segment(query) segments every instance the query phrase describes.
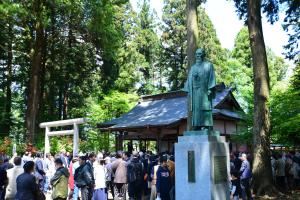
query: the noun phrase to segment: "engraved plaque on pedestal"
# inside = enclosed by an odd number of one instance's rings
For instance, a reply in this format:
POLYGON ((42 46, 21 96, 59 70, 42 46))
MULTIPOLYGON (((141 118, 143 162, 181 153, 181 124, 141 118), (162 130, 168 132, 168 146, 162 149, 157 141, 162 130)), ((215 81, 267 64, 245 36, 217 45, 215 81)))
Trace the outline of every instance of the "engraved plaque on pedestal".
POLYGON ((227 167, 226 156, 214 156, 213 162, 214 172, 214 183, 216 184, 224 182, 226 182, 228 178, 227 171, 227 167))
POLYGON ((188 151, 188 182, 190 182, 194 183, 195 181, 195 152, 193 151, 188 151))

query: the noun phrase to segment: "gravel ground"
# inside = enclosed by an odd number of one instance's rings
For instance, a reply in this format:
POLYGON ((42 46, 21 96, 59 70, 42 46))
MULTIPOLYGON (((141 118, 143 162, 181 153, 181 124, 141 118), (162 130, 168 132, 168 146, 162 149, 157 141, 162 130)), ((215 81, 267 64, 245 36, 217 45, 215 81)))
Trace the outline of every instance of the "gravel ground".
POLYGON ((281 195, 277 197, 268 197, 266 196, 253 198, 256 200, 300 200, 300 190, 297 191, 294 191, 291 193, 287 195, 281 195))

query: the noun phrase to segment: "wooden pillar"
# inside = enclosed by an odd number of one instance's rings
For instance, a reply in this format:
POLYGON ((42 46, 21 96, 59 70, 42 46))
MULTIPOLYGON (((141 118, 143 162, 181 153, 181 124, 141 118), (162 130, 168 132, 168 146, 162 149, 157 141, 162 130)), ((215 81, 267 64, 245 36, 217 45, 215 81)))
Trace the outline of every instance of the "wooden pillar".
POLYGON ((157 130, 156 145, 157 154, 158 153, 160 153, 160 146, 161 134, 161 130, 159 127, 157 130))
POLYGON ((119 137, 116 133, 115 135, 115 149, 116 153, 119 149, 118 150, 119 146, 119 137))
POLYGON ((121 132, 120 137, 120 150, 123 150, 123 140, 124 132, 121 132))
POLYGON ((118 136, 116 133, 116 151, 123 150, 123 132, 119 132, 118 136))

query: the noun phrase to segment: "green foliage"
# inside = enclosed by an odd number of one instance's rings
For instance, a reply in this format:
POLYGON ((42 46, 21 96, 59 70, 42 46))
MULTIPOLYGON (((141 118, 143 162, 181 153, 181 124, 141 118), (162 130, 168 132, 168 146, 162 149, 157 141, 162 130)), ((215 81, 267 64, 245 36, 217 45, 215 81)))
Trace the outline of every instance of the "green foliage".
MULTIPOLYGON (((279 16, 281 13, 285 13, 283 25, 284 31, 288 32, 289 38, 288 43, 284 47, 286 50, 285 54, 287 58, 295 61, 295 63, 300 60, 298 55, 300 51, 299 46, 300 33, 299 18, 300 6, 300 2, 296 0, 261 0, 261 10, 266 16, 268 20, 271 24, 279 20, 279 16)), ((240 19, 243 19, 246 23, 247 19, 247 0, 234 0, 236 11, 240 19)))
POLYGON ((18 155, 22 155, 26 150, 27 149, 27 145, 24 143, 22 143, 14 141, 7 137, 3 137, 5 138, 0 138, 0 154, 2 153, 6 153, 4 154, 12 156, 13 148, 14 144, 16 144, 16 151, 18 155))
POLYGON ((163 68, 163 72, 166 77, 171 90, 178 90, 183 88, 186 77, 187 65, 186 52, 187 44, 187 40, 185 20, 186 20, 185 13, 185 0, 165 0, 164 3, 162 21, 163 19, 162 27, 162 31, 163 31, 161 39, 162 45, 162 53, 160 58, 160 62, 163 68))
POLYGON ((73 150, 73 138, 70 136, 60 136, 58 137, 51 137, 50 140, 50 147, 51 147, 50 151, 52 155, 55 155, 59 153, 63 150, 64 150, 71 153, 73 150))
POLYGON ((297 65, 293 75, 290 80, 290 84, 283 82, 276 87, 273 92, 271 101, 270 105, 271 109, 271 127, 272 125, 271 132, 272 140, 276 143, 284 144, 294 146, 300 143, 300 125, 299 127, 300 121, 300 94, 299 90, 300 74, 300 65, 297 65))
POLYGON ((143 55, 144 61, 141 66, 138 66, 138 70, 141 72, 141 76, 140 83, 141 85, 137 91, 140 94, 150 94, 155 92, 154 88, 159 84, 155 81, 161 77, 159 73, 158 74, 157 66, 159 43, 159 39, 155 29, 156 29, 157 25, 157 19, 156 12, 150 9, 150 0, 142 0, 137 3, 140 11, 137 15, 137 25, 135 30, 137 33, 135 40, 138 45, 138 52, 143 55))
MULTIPOLYGON (((186 79, 187 71, 187 65, 186 50, 187 46, 186 25, 185 23, 186 19, 186 15, 185 11, 186 1, 184 0, 177 1, 173 0, 164 0, 163 16, 162 18, 163 22, 162 27, 163 33, 161 38, 162 44, 162 55, 160 58, 164 73, 170 88, 170 90, 177 90, 182 88, 186 79)), ((211 61, 214 65, 218 80, 227 84, 231 82, 228 71, 229 69, 226 61, 228 57, 228 52, 222 48, 219 40, 217 37, 216 32, 211 21, 203 8, 199 6, 197 14, 199 31, 199 42, 197 46, 205 49, 207 55, 207 59, 211 61)))
MULTIPOLYGON (((238 101, 246 113, 244 126, 246 127, 245 129, 240 131, 240 135, 235 137, 236 140, 244 140, 249 142, 247 143, 251 143, 251 139, 253 122, 253 73, 251 53, 248 29, 244 26, 236 36, 234 48, 231 53, 232 58, 227 61, 227 65, 230 67, 229 73, 233 78, 232 83, 236 89, 235 94, 238 101)), ((283 58, 276 56, 274 52, 269 48, 267 48, 267 55, 269 70, 270 83, 271 89, 280 85, 282 80, 286 77, 286 73, 288 68, 288 64, 284 62, 283 58)), ((271 93, 271 102, 273 97, 273 93, 271 93)), ((271 113, 272 117, 274 115, 271 113)))
POLYGON ((114 150, 114 135, 107 132, 100 132, 98 128, 97 129, 97 124, 112 119, 119 117, 123 114, 127 112, 134 106, 135 106, 139 98, 136 94, 129 94, 123 93, 116 91, 112 91, 107 95, 102 98, 103 99, 98 100, 94 98, 90 98, 88 105, 86 109, 86 115, 89 119, 89 123, 85 128, 83 137, 84 141, 81 142, 80 147, 81 151, 86 151, 91 150, 89 151, 106 150, 114 150))
POLYGON ((204 48, 206 52, 206 58, 211 61, 214 65, 215 70, 217 79, 217 82, 225 82, 223 83, 228 84, 230 83, 230 79, 228 71, 229 69, 227 65, 226 61, 228 58, 228 52, 224 49, 221 46, 221 44, 217 36, 216 31, 210 19, 203 8, 199 6, 198 11, 198 20, 199 36, 198 43, 199 41, 198 47, 200 48, 204 48))
POLYGON ((252 62, 250 45, 248 28, 247 27, 243 27, 239 32, 236 37, 235 39, 234 48, 231 53, 232 53, 231 56, 239 61, 242 65, 247 67, 250 68, 252 67, 252 62))
POLYGON ((300 143, 300 126, 299 128, 300 120, 300 99, 296 92, 290 89, 283 90, 282 88, 279 88, 273 96, 271 103, 271 123, 272 127, 271 132, 272 139, 274 143, 284 144, 294 146, 300 143))

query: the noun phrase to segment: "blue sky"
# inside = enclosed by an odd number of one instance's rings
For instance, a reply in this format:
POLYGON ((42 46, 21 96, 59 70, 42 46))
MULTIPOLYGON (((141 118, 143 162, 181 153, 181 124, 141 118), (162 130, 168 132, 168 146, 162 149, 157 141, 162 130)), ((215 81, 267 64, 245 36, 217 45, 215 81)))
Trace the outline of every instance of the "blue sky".
MULTIPOLYGON (((232 49, 234 44, 234 40, 236 36, 239 31, 243 26, 243 21, 239 20, 235 12, 235 9, 233 1, 221 0, 207 0, 207 3, 203 7, 205 8, 206 12, 212 21, 216 30, 218 37, 220 40, 222 47, 232 49)), ((263 17, 263 30, 265 42, 266 46, 270 47, 274 51, 276 55, 284 57, 282 55, 283 50, 282 46, 286 44, 288 39, 286 31, 285 33, 281 26, 281 22, 278 22, 272 25, 263 17)), ((162 14, 163 0, 150 0, 151 5, 156 11, 160 18, 162 14)), ((136 9, 136 4, 137 0, 130 0, 134 9, 136 9)))

